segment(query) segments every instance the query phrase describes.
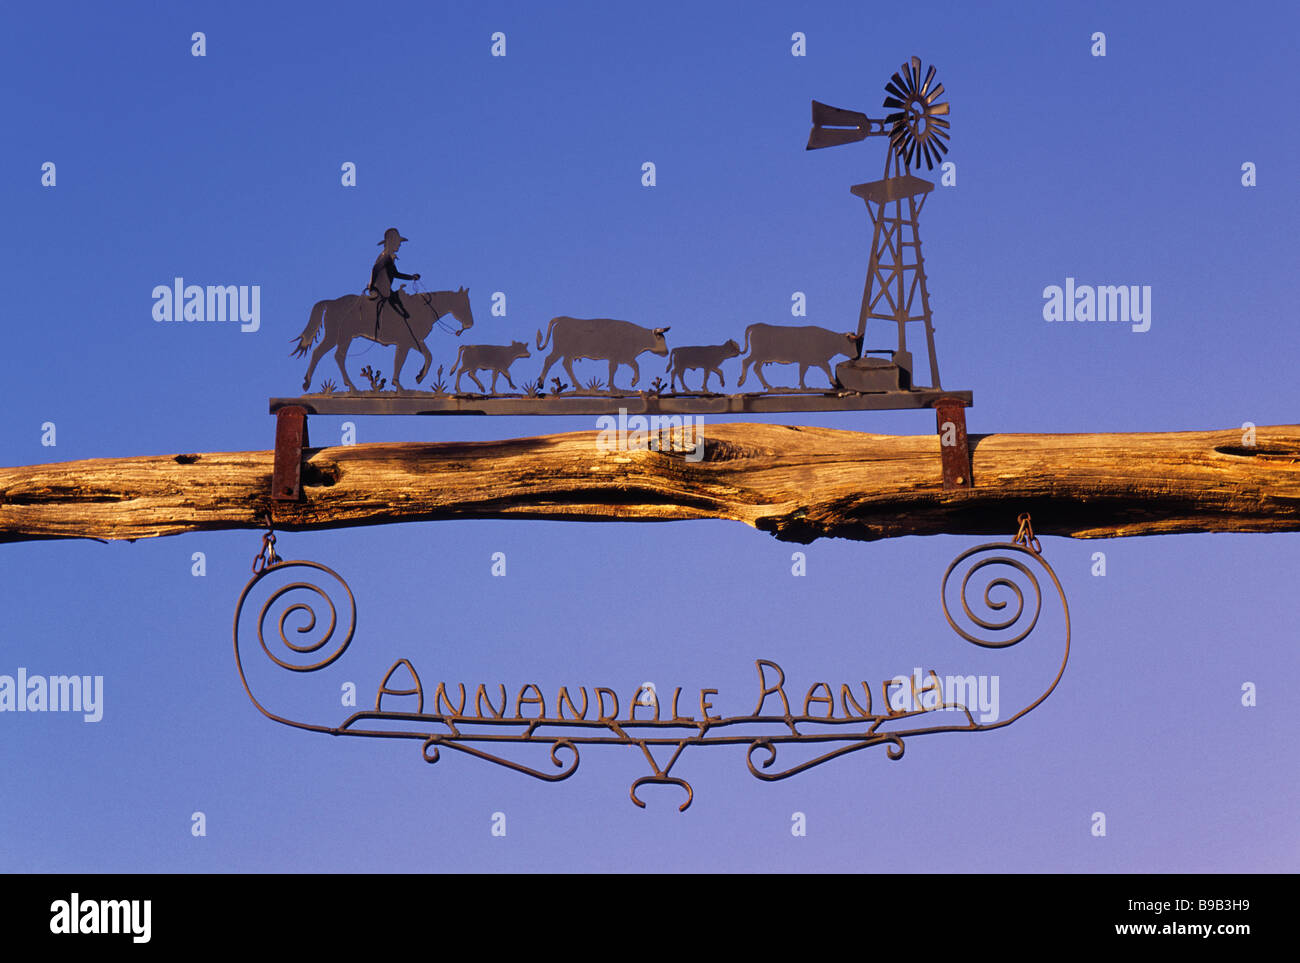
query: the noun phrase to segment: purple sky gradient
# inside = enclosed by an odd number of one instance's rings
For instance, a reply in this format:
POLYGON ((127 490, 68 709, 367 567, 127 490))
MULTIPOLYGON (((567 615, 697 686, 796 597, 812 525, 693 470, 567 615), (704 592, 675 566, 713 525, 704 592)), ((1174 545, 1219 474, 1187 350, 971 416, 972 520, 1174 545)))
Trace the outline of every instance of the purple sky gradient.
MULTIPOLYGON (((743 3, 387 5, 377 14, 346 5, 45 6, 6 10, 0 44, 5 140, 0 159, 7 331, 0 465, 271 446, 266 398, 296 393, 305 364, 287 354, 314 301, 362 289, 385 227, 408 236, 399 264, 434 288, 470 287, 479 342, 527 340, 555 314, 614 317, 673 327, 669 344, 718 344, 756 321, 853 327, 867 255, 866 214, 848 186, 881 176, 884 141, 805 153, 810 98, 882 116, 883 83, 911 53, 936 66, 950 98, 956 186, 935 188, 921 223, 945 387, 972 389, 971 432, 1188 431, 1296 422, 1297 260, 1295 13, 1281 4, 870 5, 743 3), (261 329, 153 322, 151 289, 179 275, 193 283, 261 285, 261 329), (1152 328, 1045 322, 1042 290, 1065 282, 1151 285, 1152 328), (808 318, 790 318, 791 292, 807 292, 808 318), (507 292, 508 316, 491 316, 491 292, 507 292), (490 57, 492 32, 507 34, 507 57, 490 57), (57 187, 40 186, 42 162, 57 163, 57 187), (339 185, 342 162, 357 164, 357 187, 339 185), (657 187, 640 186, 642 162, 657 164, 657 187), (790 56, 793 32, 807 34, 807 57, 790 56), (190 56, 190 34, 202 30, 208 56, 190 56), (1106 32, 1107 56, 1090 55, 1094 31, 1106 32), (1241 186, 1244 162, 1257 165, 1258 187, 1241 186), (57 446, 41 446, 42 423, 57 425, 57 446)), ((1299 869, 1296 535, 1198 535, 1088 542, 1043 538, 1074 616, 1072 661, 1051 699, 1007 729, 917 737, 897 763, 868 748, 774 785, 752 778, 740 747, 688 750, 674 770, 696 789, 685 815, 676 789, 648 787, 644 811, 628 802, 628 785, 649 771, 635 748, 588 749, 575 776, 552 786, 450 751, 430 767, 414 742, 323 737, 279 726, 258 715, 240 688, 229 641, 232 612, 260 540, 251 532, 214 532, 126 544, 32 542, 0 547, 0 673, 103 675, 105 716, 0 712, 0 871, 44 871, 1282 871, 1299 869), (190 835, 192 812, 206 813, 207 837, 190 835), (1258 686, 1258 706, 1241 706, 1244 682, 1258 686), (207 576, 191 576, 192 553, 205 552, 207 576), (1090 575, 1095 551, 1106 553, 1106 577, 1090 575), (506 813, 507 836, 490 834, 494 812, 506 813), (806 814, 807 836, 791 835, 793 813, 806 814)), ((323 562, 349 579, 361 613, 354 647, 319 679, 335 724, 339 680, 355 681, 364 704, 394 659, 410 658, 431 694, 437 681, 520 685, 614 687, 623 700, 645 680, 694 702, 704 686, 728 716, 755 708, 758 657, 780 662, 795 700, 814 682, 874 682, 921 667, 1001 676, 1003 709, 1051 681, 1060 628, 1051 618, 1018 651, 979 651, 948 630, 937 601, 946 563, 980 539, 945 537, 787 545, 736 523, 606 524, 495 521, 431 523, 280 536, 281 555, 323 562), (507 553, 508 576, 490 576, 492 553, 507 553), (807 576, 791 576, 791 552, 806 552, 807 576)), ((318 418, 310 421, 313 444, 337 444, 346 419, 364 442, 502 438, 596 427, 593 419, 318 418)), ((930 412, 772 417, 773 421, 898 434, 933 431, 930 412)), ((357 345, 349 368, 391 367, 391 350, 357 345)), ((457 342, 435 330, 434 364, 452 365, 457 342)), ((513 374, 537 377, 537 350, 513 374)))

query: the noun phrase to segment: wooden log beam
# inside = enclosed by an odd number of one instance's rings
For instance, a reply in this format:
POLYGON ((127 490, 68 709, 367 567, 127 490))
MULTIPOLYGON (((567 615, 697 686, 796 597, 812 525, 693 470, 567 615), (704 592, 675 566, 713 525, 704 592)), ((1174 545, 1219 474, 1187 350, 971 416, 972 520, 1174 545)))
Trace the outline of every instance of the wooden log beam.
POLYGON ((793 543, 829 537, 869 540, 916 534, 1008 534, 1019 512, 1031 511, 1037 533, 1089 538, 1209 531, 1254 532, 1300 530, 1300 426, 1258 427, 1254 446, 1243 445, 1241 431, 1122 434, 1001 434, 970 436, 975 487, 968 491, 943 491, 937 436, 887 436, 818 428, 751 423, 706 426, 703 459, 692 463, 683 452, 601 449, 595 431, 475 443, 376 444, 310 449, 303 470, 304 501, 287 505, 270 500, 272 452, 209 453, 91 460, 0 469, 0 541, 77 537, 132 539, 207 530, 261 527, 268 512, 279 530, 305 530, 435 519, 480 518, 660 521, 709 518, 737 520, 793 543))

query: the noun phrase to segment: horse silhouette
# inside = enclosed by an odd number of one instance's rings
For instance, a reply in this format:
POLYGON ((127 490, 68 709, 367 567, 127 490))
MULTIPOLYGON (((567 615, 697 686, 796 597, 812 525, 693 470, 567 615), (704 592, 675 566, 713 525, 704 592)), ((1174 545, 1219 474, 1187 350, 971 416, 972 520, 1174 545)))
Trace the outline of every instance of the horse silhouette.
POLYGON ((312 354, 304 379, 303 390, 308 392, 316 365, 328 350, 332 347, 345 384, 352 391, 358 390, 348 377, 344 364, 351 340, 361 337, 395 348, 392 382, 394 389, 401 389, 399 378, 408 352, 413 349, 421 353, 425 362, 416 377, 417 384, 423 380, 431 364, 432 356, 425 342, 435 323, 448 312, 460 322, 461 328, 454 332, 457 336, 473 325, 468 289, 462 287, 455 291, 406 293, 403 302, 410 314, 409 321, 385 303, 377 327, 375 320, 375 300, 363 295, 349 295, 316 303, 291 355, 295 357, 305 355, 324 329, 323 339, 312 354))

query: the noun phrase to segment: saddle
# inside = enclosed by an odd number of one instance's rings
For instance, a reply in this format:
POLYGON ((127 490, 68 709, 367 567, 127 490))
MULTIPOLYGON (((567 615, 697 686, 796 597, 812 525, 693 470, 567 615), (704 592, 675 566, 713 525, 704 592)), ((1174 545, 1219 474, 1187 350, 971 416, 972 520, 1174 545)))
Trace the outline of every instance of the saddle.
MULTIPOLYGON (((402 315, 391 303, 389 299, 379 294, 368 294, 366 312, 374 312, 376 335, 385 321, 406 321, 402 315)), ((402 286, 393 293, 401 297, 407 293, 402 286)), ((407 307, 408 315, 411 308, 407 307)), ((366 314, 367 321, 370 315, 366 314)), ((403 302, 405 307, 405 298, 403 302)))

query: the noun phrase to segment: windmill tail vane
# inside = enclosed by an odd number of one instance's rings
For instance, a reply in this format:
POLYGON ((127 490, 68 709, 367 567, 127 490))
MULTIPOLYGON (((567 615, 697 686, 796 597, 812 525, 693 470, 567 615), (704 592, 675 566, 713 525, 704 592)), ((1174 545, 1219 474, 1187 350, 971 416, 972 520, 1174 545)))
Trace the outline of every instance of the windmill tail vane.
POLYGON ((812 100, 812 128, 806 149, 811 150, 857 142, 869 136, 886 134, 883 121, 873 120, 862 112, 834 107, 812 100))

